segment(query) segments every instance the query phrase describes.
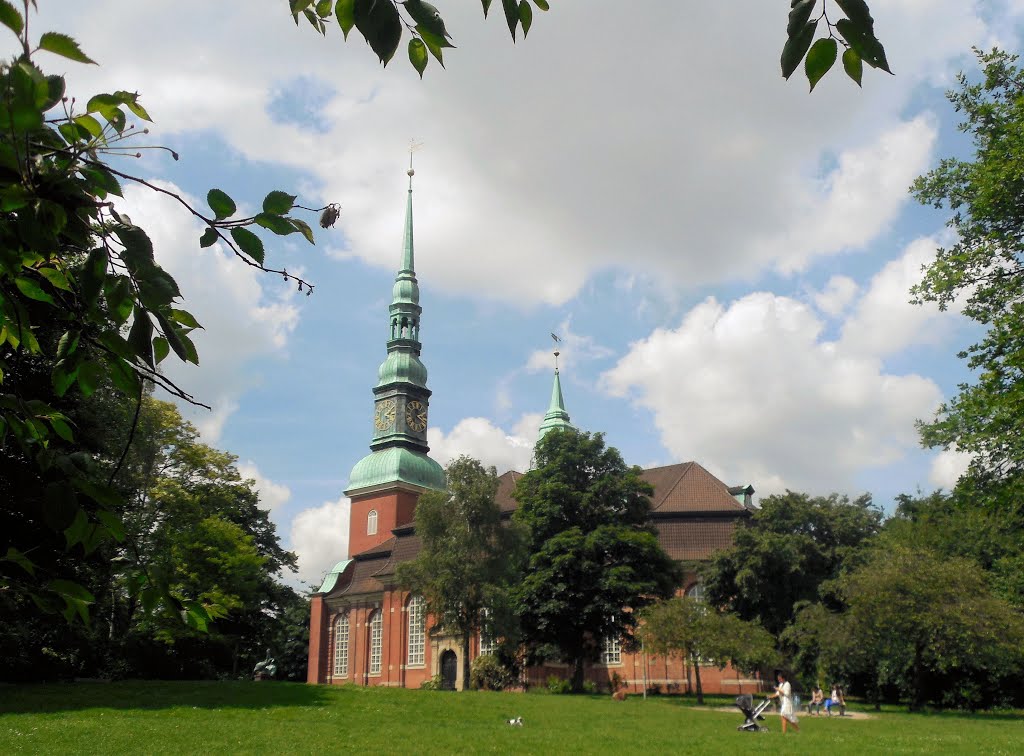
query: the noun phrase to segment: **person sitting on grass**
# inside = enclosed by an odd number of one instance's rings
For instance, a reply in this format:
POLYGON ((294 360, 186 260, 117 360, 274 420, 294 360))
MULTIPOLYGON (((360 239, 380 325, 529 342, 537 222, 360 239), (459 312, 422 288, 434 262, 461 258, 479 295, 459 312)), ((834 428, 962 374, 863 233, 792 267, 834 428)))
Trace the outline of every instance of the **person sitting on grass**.
POLYGON ((811 699, 808 705, 808 713, 814 715, 820 715, 824 701, 824 694, 820 686, 816 685, 813 690, 811 699))

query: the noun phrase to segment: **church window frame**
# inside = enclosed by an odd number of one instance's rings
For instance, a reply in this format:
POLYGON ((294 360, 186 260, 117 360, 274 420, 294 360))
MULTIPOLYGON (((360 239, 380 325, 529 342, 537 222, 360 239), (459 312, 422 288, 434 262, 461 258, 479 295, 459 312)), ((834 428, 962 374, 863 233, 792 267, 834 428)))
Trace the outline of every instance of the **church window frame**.
POLYGON ((619 637, 615 636, 605 636, 603 643, 603 647, 601 657, 601 663, 606 666, 618 666, 622 664, 622 660, 621 656, 622 650, 621 641, 619 637))
POLYGON ((367 535, 376 535, 378 531, 378 511, 374 509, 369 511, 367 518, 367 535))
POLYGON ((486 628, 489 623, 491 616, 491 611, 487 608, 481 609, 482 628, 480 632, 479 651, 479 656, 491 655, 495 655, 499 647, 498 639, 493 637, 486 632, 486 628))
POLYGON ((336 617, 334 624, 334 648, 332 676, 336 678, 347 678, 349 671, 350 616, 347 610, 336 617))
POLYGON ((382 612, 378 609, 372 613, 369 623, 369 647, 368 672, 370 676, 377 676, 381 675, 382 661, 383 635, 383 617, 382 612))
POLYGON ((408 639, 407 644, 407 667, 425 667, 426 627, 426 604, 422 595, 412 595, 409 600, 407 606, 408 639))

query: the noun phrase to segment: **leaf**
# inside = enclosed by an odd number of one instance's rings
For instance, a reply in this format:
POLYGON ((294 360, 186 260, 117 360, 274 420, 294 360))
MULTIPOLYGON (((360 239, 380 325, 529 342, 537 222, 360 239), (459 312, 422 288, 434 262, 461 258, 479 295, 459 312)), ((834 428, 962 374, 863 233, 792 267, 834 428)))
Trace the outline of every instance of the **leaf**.
POLYGON ((503 9, 508 27, 512 36, 513 42, 515 41, 515 34, 516 28, 520 20, 519 11, 519 4, 518 0, 502 0, 503 9))
POLYGON ((207 197, 208 204, 214 212, 217 220, 222 220, 227 218, 234 214, 237 209, 235 204, 231 197, 221 190, 214 188, 209 191, 207 197))
POLYGON ((835 26, 841 35, 857 53, 863 61, 874 68, 883 70, 892 74, 886 59, 884 48, 874 35, 872 28, 866 28, 848 19, 840 19, 835 26))
POLYGON ((398 10, 389 0, 356 0, 353 16, 356 27, 364 37, 384 65, 390 61, 398 47, 402 32, 402 22, 398 10))
POLYGON ((795 35, 789 37, 783 49, 781 60, 782 75, 787 80, 800 64, 812 43, 818 22, 816 20, 807 24, 795 35))
POLYGON ((306 239, 311 244, 315 244, 313 232, 310 226, 300 219, 294 218, 290 218, 289 221, 306 239))
POLYGON ((139 94, 121 90, 114 93, 114 96, 120 99, 123 104, 128 107, 131 112, 138 117, 152 123, 152 119, 146 110, 138 101, 139 94))
POLYGON ((862 61, 860 57, 853 48, 849 48, 844 51, 842 58, 844 69, 848 76, 860 86, 861 84, 863 68, 862 61))
POLYGON ((215 228, 211 227, 207 227, 201 236, 200 241, 200 247, 205 248, 211 246, 218 241, 219 235, 215 228))
POLYGON ((93 136, 99 138, 102 134, 102 126, 95 118, 87 114, 86 114, 73 118, 74 123, 81 126, 93 136))
POLYGON ((53 286, 58 289, 66 291, 71 291, 70 285, 64 273, 55 268, 48 267, 38 268, 38 272, 53 286))
POLYGON ((811 92, 820 80, 835 63, 838 53, 838 45, 835 39, 829 38, 823 38, 815 42, 808 52, 805 61, 805 70, 810 86, 811 92))
POLYGON ((417 26, 422 26, 430 31, 434 35, 446 38, 450 36, 447 31, 443 20, 437 8, 433 5, 423 0, 407 0, 403 3, 407 11, 416 23, 417 26))
POLYGON ((255 216, 255 222, 262 227, 266 228, 279 235, 288 235, 297 231, 287 218, 274 214, 260 213, 255 216))
POLYGON ((549 3, 545 0, 534 0, 534 4, 542 11, 548 11, 550 8, 549 3))
POLYGON ((69 442, 74 442, 74 436, 70 426, 65 420, 60 417, 52 417, 48 419, 51 426, 60 438, 69 442))
POLYGON ((82 394, 86 397, 91 396, 95 391, 104 373, 102 365, 94 361, 88 361, 79 366, 77 373, 77 380, 82 394))
POLYGON ((88 307, 93 307, 97 303, 102 282, 105 276, 108 260, 106 249, 102 247, 97 247, 91 251, 80 276, 80 284, 83 298, 88 307))
POLYGON ((162 336, 158 336, 153 339, 153 345, 155 361, 159 365, 168 355, 170 350, 169 347, 168 340, 162 336))
POLYGON ((20 36, 24 26, 24 22, 22 17, 18 10, 7 0, 0 0, 0 22, 12 30, 15 34, 20 36))
POLYGON ((115 513, 105 510, 100 510, 95 513, 96 516, 106 528, 112 537, 119 542, 124 542, 126 535, 122 520, 115 513))
POLYGON ((836 3, 848 18, 857 25, 869 29, 873 29, 873 18, 871 17, 869 8, 865 0, 836 0, 836 3))
POLYGON ((788 16, 787 37, 791 38, 798 34, 808 22, 811 14, 817 4, 818 0, 794 0, 788 16))
POLYGON ((137 397, 141 390, 141 383, 138 374, 132 368, 127 361, 114 355, 107 355, 107 361, 110 368, 109 374, 112 381, 117 388, 129 397, 137 397))
POLYGON ((296 196, 279 190, 275 190, 268 193, 264 199, 262 207, 264 212, 273 215, 283 215, 288 213, 294 206, 296 196))
POLYGON ((68 389, 77 380, 77 370, 68 370, 61 360, 51 373, 51 382, 57 396, 64 396, 68 389))
POLYGON ((482 0, 483 11, 485 19, 487 17, 488 13, 492 0, 482 0))
POLYGON ((346 41, 349 33, 355 24, 354 15, 355 0, 338 0, 335 7, 335 16, 342 31, 346 41))
POLYGON ((319 0, 316 4, 316 12, 319 17, 326 18, 330 15, 331 11, 332 0, 319 0))
POLYGON ((171 319, 176 322, 188 328, 195 329, 201 329, 203 328, 190 312, 179 309, 171 309, 171 319))
POLYGON ((54 32, 46 32, 40 38, 38 48, 57 54, 74 61, 89 64, 95 64, 95 62, 83 53, 74 39, 67 35, 54 32))
POLYGON ((3 559, 17 564, 31 576, 35 576, 35 565, 27 556, 17 549, 13 547, 9 547, 6 555, 3 559))
POLYGON ((97 484, 82 478, 77 478, 73 481, 76 488, 102 507, 109 509, 124 506, 124 499, 111 487, 104 484, 97 484))
POLYGON ((32 279, 24 277, 19 277, 15 279, 15 284, 21 293, 27 297, 34 300, 48 303, 52 305, 56 304, 51 295, 44 291, 37 282, 32 279))
POLYGON ((71 548, 76 544, 82 541, 89 524, 88 518, 84 510, 79 508, 72 523, 64 531, 67 548, 71 548))
POLYGON ((264 264, 264 250, 263 243, 257 235, 243 227, 235 227, 230 230, 231 236, 241 251, 250 257, 260 265, 264 264))
POLYGON ((171 348, 182 361, 188 361, 189 354, 184 345, 180 331, 180 327, 176 324, 168 320, 164 314, 160 312, 154 313, 161 327, 163 334, 171 348))
POLYGON ((442 52, 443 48, 455 48, 447 39, 433 34, 428 30, 421 26, 417 26, 416 31, 420 34, 421 38, 429 51, 440 64, 444 67, 443 56, 442 52))
POLYGON ((533 13, 532 8, 526 0, 520 0, 519 9, 519 19, 523 30, 524 38, 528 35, 529 30, 532 25, 533 13))
POLYGON ((408 50, 409 60, 417 72, 422 80, 423 74, 428 62, 428 56, 427 47, 423 40, 415 37, 409 40, 408 50))
POLYGON ((134 313, 134 320, 127 339, 128 343, 139 358, 155 370, 155 365, 152 347, 152 341, 153 327, 148 313, 143 307, 136 305, 134 313))
POLYGON ((58 359, 62 359, 75 352, 79 343, 80 335, 80 331, 67 331, 61 335, 58 341, 58 345, 56 354, 58 359))

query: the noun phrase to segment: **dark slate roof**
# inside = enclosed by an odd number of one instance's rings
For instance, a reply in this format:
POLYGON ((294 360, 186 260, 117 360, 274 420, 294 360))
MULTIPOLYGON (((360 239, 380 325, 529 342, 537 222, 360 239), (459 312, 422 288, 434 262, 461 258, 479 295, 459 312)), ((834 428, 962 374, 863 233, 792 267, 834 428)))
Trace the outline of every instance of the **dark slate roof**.
POLYGON ((728 548, 732 545, 733 534, 739 523, 735 518, 690 518, 679 520, 659 520, 654 523, 658 531, 658 540, 665 552, 674 560, 685 561, 707 560, 718 550, 728 548))

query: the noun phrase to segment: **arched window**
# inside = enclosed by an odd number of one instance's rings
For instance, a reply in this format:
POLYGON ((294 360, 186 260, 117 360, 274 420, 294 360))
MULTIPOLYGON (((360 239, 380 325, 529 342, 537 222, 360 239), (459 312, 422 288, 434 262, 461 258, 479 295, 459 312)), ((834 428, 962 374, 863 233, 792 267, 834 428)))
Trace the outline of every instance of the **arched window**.
POLYGON ((376 610, 372 616, 370 623, 369 662, 368 666, 370 675, 379 675, 381 671, 382 635, 383 628, 382 617, 380 610, 376 610))
POLYGON ((490 618, 491 614, 490 609, 484 608, 482 611, 483 624, 485 628, 480 634, 480 648, 479 652, 481 656, 486 655, 492 655, 496 653, 498 646, 497 639, 491 636, 486 632, 486 626, 490 618))
POLYGON ((372 510, 368 513, 367 520, 367 535, 375 535, 377 532, 377 526, 378 514, 376 510, 372 510))
POLYGON ((705 589, 702 583, 698 582, 688 588, 686 592, 687 596, 697 601, 704 602, 705 600, 705 589))
POLYGON ((425 603, 423 597, 417 595, 410 599, 407 606, 408 620, 408 647, 407 662, 408 666, 423 666, 425 662, 425 603))
POLYGON ((334 628, 334 654, 333 677, 344 678, 348 676, 349 645, 349 633, 350 627, 348 611, 336 617, 334 628))
POLYGON ((604 640, 604 647, 602 653, 602 664, 607 665, 616 665, 621 664, 621 643, 619 637, 606 637, 604 640))

